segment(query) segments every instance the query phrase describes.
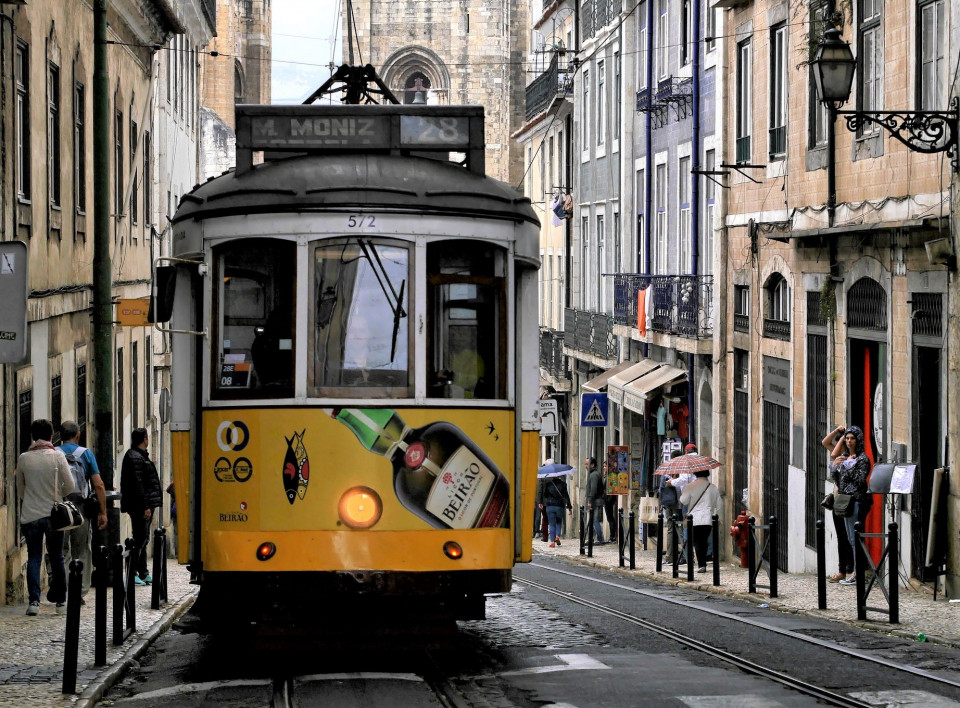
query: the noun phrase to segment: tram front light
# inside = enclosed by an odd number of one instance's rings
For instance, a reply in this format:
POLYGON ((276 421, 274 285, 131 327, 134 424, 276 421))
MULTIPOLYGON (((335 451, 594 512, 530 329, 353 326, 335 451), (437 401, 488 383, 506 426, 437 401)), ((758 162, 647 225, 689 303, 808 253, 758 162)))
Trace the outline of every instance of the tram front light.
POLYGON ((359 529, 369 529, 379 521, 382 513, 382 502, 377 492, 368 487, 358 486, 347 490, 341 497, 338 506, 339 519, 350 528, 359 529))
POLYGON ((448 541, 444 544, 443 549, 446 556, 453 560, 458 560, 462 558, 463 554, 463 550, 459 543, 452 541, 448 541))
POLYGON ((268 560, 274 556, 276 552, 276 545, 272 542, 267 541, 260 544, 257 549, 256 554, 257 560, 264 561, 268 560))

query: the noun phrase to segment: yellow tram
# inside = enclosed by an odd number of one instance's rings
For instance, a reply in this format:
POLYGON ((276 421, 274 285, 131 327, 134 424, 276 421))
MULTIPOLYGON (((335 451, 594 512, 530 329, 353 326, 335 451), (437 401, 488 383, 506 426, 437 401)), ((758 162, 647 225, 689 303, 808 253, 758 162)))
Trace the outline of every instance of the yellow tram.
POLYGON ((415 105, 237 106, 237 167, 185 194, 173 219, 172 256, 156 267, 156 320, 168 321, 172 339, 172 447, 178 508, 178 557, 201 587, 198 605, 205 618, 254 623, 282 614, 298 619, 326 617, 352 606, 397 608, 432 616, 482 618, 485 594, 509 590, 513 563, 529 560, 538 449, 538 327, 537 316, 538 220, 528 200, 484 173, 483 108, 415 105))

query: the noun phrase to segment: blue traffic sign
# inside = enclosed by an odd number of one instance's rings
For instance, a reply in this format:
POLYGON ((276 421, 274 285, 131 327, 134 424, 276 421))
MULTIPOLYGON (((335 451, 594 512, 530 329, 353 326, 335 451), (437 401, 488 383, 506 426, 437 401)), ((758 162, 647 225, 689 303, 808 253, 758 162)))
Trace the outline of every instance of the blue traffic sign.
POLYGON ((584 392, 581 396, 581 412, 580 423, 581 427, 604 427, 607 425, 608 413, 608 398, 607 393, 588 393, 584 392))

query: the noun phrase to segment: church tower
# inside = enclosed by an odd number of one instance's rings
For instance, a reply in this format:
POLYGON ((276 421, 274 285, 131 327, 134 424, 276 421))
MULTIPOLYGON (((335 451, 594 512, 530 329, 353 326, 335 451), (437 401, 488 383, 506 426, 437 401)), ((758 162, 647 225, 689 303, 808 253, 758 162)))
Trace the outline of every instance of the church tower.
POLYGON ((345 4, 343 27, 343 62, 355 65, 372 64, 383 81, 403 103, 423 102, 444 105, 482 105, 485 111, 486 153, 486 173, 515 187, 521 186, 523 172, 522 147, 509 136, 523 124, 526 81, 524 68, 529 23, 527 5, 509 0, 354 0, 345 4), (355 25, 348 28, 351 6, 355 25))

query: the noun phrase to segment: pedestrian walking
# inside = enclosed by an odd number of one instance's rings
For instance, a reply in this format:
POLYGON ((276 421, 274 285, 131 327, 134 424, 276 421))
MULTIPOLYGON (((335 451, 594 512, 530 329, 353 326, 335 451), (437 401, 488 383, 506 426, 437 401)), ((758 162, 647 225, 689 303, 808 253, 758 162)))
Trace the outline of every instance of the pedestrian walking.
POLYGON ((545 514, 548 520, 548 537, 550 541, 550 547, 562 545, 560 536, 563 523, 563 509, 566 508, 569 513, 573 511, 565 478, 561 476, 541 479, 538 488, 538 506, 545 514))
POLYGON ((605 481, 600 471, 597 467, 596 457, 585 458, 585 468, 588 473, 586 492, 587 508, 594 510, 594 543, 598 545, 604 543, 602 527, 602 519, 604 511, 605 481))
POLYGON ((148 453, 149 437, 145 428, 137 428, 131 432, 131 446, 124 455, 121 467, 121 511, 129 513, 134 542, 135 564, 136 572, 135 583, 139 585, 150 584, 153 576, 147 571, 147 546, 154 510, 162 504, 162 495, 159 477, 155 466, 148 453))
MULTIPOLYGON (((676 531, 674 523, 674 516, 680 511, 679 498, 679 493, 672 483, 674 476, 664 474, 661 478, 659 490, 660 506, 660 512, 663 518, 663 550, 665 554, 664 565, 672 565, 673 552, 676 542, 676 531)), ((671 459, 680 456, 681 452, 675 449, 671 454, 671 459)))
POLYGON ((62 442, 58 449, 64 454, 72 474, 75 490, 67 497, 85 512, 83 523, 78 527, 64 532, 63 555, 68 566, 70 560, 78 560, 82 562, 81 598, 85 597, 91 585, 92 569, 92 521, 100 531, 106 528, 107 522, 105 489, 93 451, 78 445, 80 430, 76 421, 68 420, 61 423, 60 430, 62 442), (91 489, 97 501, 97 514, 88 518, 85 506, 91 489))
POLYGON ((65 456, 52 445, 53 425, 48 419, 36 419, 31 424, 31 435, 33 442, 27 450, 19 456, 15 472, 18 501, 20 505, 20 530, 26 541, 28 555, 27 570, 28 605, 26 616, 39 615, 41 588, 41 570, 44 542, 50 559, 50 575, 47 601, 55 604, 57 615, 65 612, 66 592, 66 577, 63 553, 63 532, 53 529, 50 517, 52 506, 74 490, 73 478, 65 456))
POLYGON ((702 470, 695 473, 695 480, 686 486, 680 497, 680 503, 686 507, 693 518, 693 541, 699 573, 705 573, 707 569, 706 565, 707 561, 708 541, 712 527, 712 518, 714 514, 719 514, 720 496, 718 488, 709 481, 709 470, 702 470))

